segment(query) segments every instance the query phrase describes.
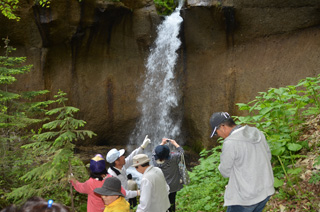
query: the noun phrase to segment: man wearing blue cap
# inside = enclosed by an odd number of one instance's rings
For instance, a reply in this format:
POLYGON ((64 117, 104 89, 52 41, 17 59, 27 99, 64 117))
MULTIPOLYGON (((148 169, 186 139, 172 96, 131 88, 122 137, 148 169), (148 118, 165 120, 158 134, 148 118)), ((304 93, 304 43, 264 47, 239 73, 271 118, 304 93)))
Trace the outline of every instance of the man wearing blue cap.
POLYGON ((265 137, 263 133, 255 127, 236 125, 234 121, 227 112, 217 112, 212 115, 210 119, 210 123, 213 130, 211 136, 218 135, 224 139, 222 150, 220 158, 219 170, 223 177, 229 178, 224 197, 224 206, 227 206, 227 212, 262 212, 262 211, 270 197, 275 191, 273 184, 274 182, 273 172, 271 164, 271 153, 265 137))
POLYGON ((143 153, 144 150, 151 142, 147 134, 141 146, 134 150, 130 155, 125 158, 124 154, 126 150, 122 149, 118 150, 114 148, 109 151, 106 156, 106 159, 109 164, 110 162, 110 166, 108 170, 108 173, 113 176, 118 178, 121 182, 122 187, 124 188, 126 192, 126 197, 125 195, 126 200, 128 200, 135 197, 139 195, 139 191, 130 191, 128 188, 126 169, 128 169, 133 163, 133 157, 138 154, 143 153))

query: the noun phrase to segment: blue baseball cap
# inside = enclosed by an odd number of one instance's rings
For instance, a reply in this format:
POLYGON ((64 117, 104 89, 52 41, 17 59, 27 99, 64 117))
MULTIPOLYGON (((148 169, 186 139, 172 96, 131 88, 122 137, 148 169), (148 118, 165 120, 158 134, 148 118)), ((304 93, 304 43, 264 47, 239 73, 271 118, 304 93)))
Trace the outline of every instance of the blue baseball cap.
POLYGON ((161 159, 159 160, 170 159, 170 150, 168 146, 169 145, 158 145, 155 149, 155 156, 154 154, 155 160, 161 159))

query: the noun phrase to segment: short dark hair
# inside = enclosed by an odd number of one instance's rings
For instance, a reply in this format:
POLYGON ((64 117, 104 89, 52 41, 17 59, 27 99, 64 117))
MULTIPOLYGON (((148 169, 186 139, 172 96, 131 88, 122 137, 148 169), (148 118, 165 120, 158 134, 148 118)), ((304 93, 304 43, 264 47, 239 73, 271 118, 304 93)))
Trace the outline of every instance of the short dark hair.
POLYGON ((149 162, 145 162, 147 163, 141 164, 142 167, 146 167, 150 165, 149 162))
POLYGON ((229 127, 233 127, 237 125, 236 124, 233 119, 233 118, 230 117, 228 118, 221 123, 220 125, 225 125, 229 127))
POLYGON ((69 209, 65 206, 61 204, 57 203, 54 202, 51 206, 52 207, 48 207, 48 201, 45 200, 39 197, 31 197, 22 205, 19 211, 20 212, 69 212, 69 209))
POLYGON ((128 179, 132 179, 132 174, 128 174, 127 177, 128 179))
POLYGON ((101 175, 107 175, 108 173, 106 169, 101 172, 99 173, 94 173, 90 171, 90 178, 94 178, 94 179, 98 178, 100 182, 101 180, 102 182, 103 178, 101 175))
POLYGON ((17 205, 16 207, 13 203, 13 205, 7 206, 7 207, 2 209, 1 212, 18 212, 19 211, 17 207, 17 205))

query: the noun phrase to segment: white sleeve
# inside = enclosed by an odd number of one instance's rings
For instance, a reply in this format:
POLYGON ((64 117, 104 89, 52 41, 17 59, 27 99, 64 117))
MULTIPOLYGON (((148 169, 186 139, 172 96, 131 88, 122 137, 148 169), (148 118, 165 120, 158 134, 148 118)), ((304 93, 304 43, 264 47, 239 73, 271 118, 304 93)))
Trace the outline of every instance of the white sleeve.
POLYGON ((128 169, 131 165, 132 167, 133 162, 133 158, 135 155, 143 153, 143 149, 140 147, 136 149, 130 154, 130 155, 125 158, 125 166, 124 164, 125 169, 128 169))
POLYGON ((219 170, 223 177, 228 178, 230 177, 230 174, 233 167, 234 161, 235 156, 234 147, 233 145, 226 141, 223 143, 222 152, 220 156, 220 163, 218 167, 219 170))
POLYGON ((137 208, 137 211, 135 212, 150 212, 149 210, 151 203, 150 199, 152 194, 152 189, 153 189, 152 185, 147 179, 143 178, 141 181, 141 191, 140 189, 141 194, 140 199, 140 203, 137 208))
POLYGON ((136 197, 137 195, 137 191, 135 190, 131 191, 133 190, 125 190, 126 192, 126 197, 127 199, 136 197))

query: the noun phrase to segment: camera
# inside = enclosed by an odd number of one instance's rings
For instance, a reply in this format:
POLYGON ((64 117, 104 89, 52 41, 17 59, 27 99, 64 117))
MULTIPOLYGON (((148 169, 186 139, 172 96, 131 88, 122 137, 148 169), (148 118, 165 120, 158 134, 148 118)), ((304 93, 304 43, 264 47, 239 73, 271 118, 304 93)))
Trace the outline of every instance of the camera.
POLYGON ((171 141, 168 139, 165 141, 168 143, 171 141))

